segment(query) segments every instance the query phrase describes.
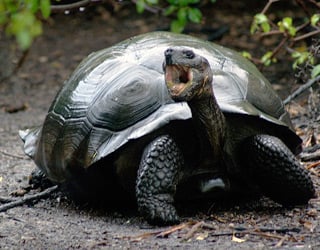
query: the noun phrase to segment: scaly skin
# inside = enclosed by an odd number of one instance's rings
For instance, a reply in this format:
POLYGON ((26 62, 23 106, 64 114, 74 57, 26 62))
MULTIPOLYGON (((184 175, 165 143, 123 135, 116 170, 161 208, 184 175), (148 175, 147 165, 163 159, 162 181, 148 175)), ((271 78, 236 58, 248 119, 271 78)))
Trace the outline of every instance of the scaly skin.
POLYGON ((267 135, 255 135, 244 140, 239 147, 239 153, 241 161, 241 166, 248 179, 259 186, 264 194, 279 203, 286 206, 291 205, 306 204, 310 198, 315 197, 315 190, 312 182, 308 174, 307 170, 301 167, 299 163, 293 154, 281 140, 273 136, 267 135))
POLYGON ((178 172, 183 164, 183 158, 181 153, 175 142, 173 140, 168 134, 157 138, 148 145, 144 151, 138 172, 136 187, 136 195, 138 207, 141 214, 145 216, 149 223, 154 224, 173 224, 179 221, 179 217, 173 204, 174 200, 173 198, 176 188, 178 172))

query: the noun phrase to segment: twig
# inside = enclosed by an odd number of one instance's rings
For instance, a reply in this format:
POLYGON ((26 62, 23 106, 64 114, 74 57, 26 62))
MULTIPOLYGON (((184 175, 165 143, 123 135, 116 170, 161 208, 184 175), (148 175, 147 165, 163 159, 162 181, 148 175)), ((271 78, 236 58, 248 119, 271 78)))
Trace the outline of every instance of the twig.
POLYGON ((256 231, 267 232, 285 233, 292 232, 299 233, 301 230, 298 228, 257 228, 256 231))
POLYGON ((15 201, 16 200, 8 197, 0 197, 0 203, 7 203, 15 201))
POLYGON ((302 153, 300 156, 301 160, 304 161, 313 161, 320 160, 320 152, 315 152, 311 153, 302 153))
POLYGON ((272 31, 261 33, 260 36, 263 37, 273 35, 277 35, 281 34, 282 36, 283 32, 284 31, 276 30, 270 30, 272 31))
POLYGON ((215 230, 217 229, 214 225, 207 223, 203 221, 198 221, 200 222, 195 223, 191 228, 186 234, 183 238, 183 240, 190 240, 188 239, 192 238, 199 228, 204 229, 215 230))
POLYGON ((270 58, 274 58, 276 55, 277 54, 278 54, 281 49, 285 44, 289 38, 289 36, 285 36, 277 47, 272 51, 272 56, 271 54, 270 58))
MULTIPOLYGON (((89 0, 82 0, 74 3, 68 4, 51 5, 51 12, 55 13, 78 8, 86 6, 95 1, 89 0)), ((94 2, 98 2, 100 1, 96 1, 94 2)))
POLYGON ((320 76, 316 76, 318 77, 308 80, 305 84, 301 86, 295 91, 290 95, 282 102, 285 104, 287 104, 302 93, 309 88, 314 84, 318 82, 319 80, 320 82, 320 76))
POLYGON ((139 241, 146 238, 153 236, 158 237, 156 238, 161 238, 166 237, 171 234, 188 226, 193 224, 193 222, 185 222, 187 223, 182 223, 178 225, 173 226, 168 229, 164 230, 166 231, 161 231, 149 232, 138 235, 137 236, 129 237, 129 239, 135 241, 139 241))
POLYGON ((310 0, 308 1, 314 4, 314 5, 320 9, 320 3, 318 3, 314 0, 310 0))
POLYGON ((192 222, 185 222, 187 223, 182 223, 178 225, 172 227, 165 231, 161 232, 160 233, 156 235, 156 237, 161 238, 165 237, 177 231, 187 227, 188 226, 192 224, 192 222))
POLYGON ((307 1, 303 0, 297 0, 295 1, 298 5, 299 6, 300 6, 302 10, 306 13, 307 16, 310 16, 310 13, 307 8, 305 2, 307 1))
POLYGON ((265 6, 261 13, 264 14, 265 14, 270 7, 274 2, 277 2, 281 0, 269 0, 267 4, 265 6))
MULTIPOLYGON (((159 8, 154 8, 145 4, 144 6, 144 10, 145 9, 150 12, 156 14, 157 14, 163 10, 159 8)), ((137 0, 131 0, 135 5, 137 2, 137 0)))
POLYGON ((281 238, 275 246, 275 248, 280 247, 282 246, 285 240, 287 240, 288 237, 286 235, 282 237, 282 240, 281 238))
POLYGON ((244 231, 238 231, 226 232, 211 234, 209 235, 214 237, 225 236, 232 236, 236 234, 247 234, 261 236, 269 238, 276 238, 281 240, 284 237, 279 235, 263 232, 258 232, 250 230, 246 230, 244 231))
POLYGON ((22 199, 16 200, 0 206, 0 212, 4 212, 10 209, 15 207, 20 206, 31 201, 35 201, 45 197, 56 191, 58 189, 58 185, 55 185, 39 193, 32 195, 24 196, 22 199))
POLYGON ((248 232, 246 233, 249 234, 253 235, 262 236, 268 238, 276 238, 281 240, 283 237, 283 236, 275 234, 272 234, 268 232, 250 231, 248 232))
POLYGON ((309 21, 306 22, 297 27, 296 28, 296 33, 300 31, 310 25, 311 22, 309 21))
POLYGON ((16 74, 24 62, 30 50, 31 49, 26 49, 28 50, 24 50, 21 56, 18 61, 18 62, 14 68, 11 73, 8 73, 10 74, 0 79, 0 83, 1 83, 9 79, 15 74, 16 74))
MULTIPOLYGON (((298 228, 269 228, 259 227, 254 229, 255 232, 271 233, 269 232, 283 233, 294 232, 299 233, 301 230, 298 228)), ((244 232, 251 231, 251 230, 245 227, 233 227, 232 229, 236 230, 238 232, 244 232)))
POLYGON ((13 154, 0 150, 0 153, 6 156, 7 156, 11 157, 25 160, 28 159, 27 157, 19 155, 13 154))
POLYGON ((306 167, 306 169, 310 170, 311 169, 315 168, 320 165, 320 161, 318 161, 316 162, 311 164, 306 167))
POLYGON ((194 224, 188 232, 183 238, 184 240, 188 240, 188 239, 192 238, 196 231, 200 228, 202 228, 202 227, 204 223, 203 221, 199 221, 201 222, 197 222, 195 225, 194 224))
POLYGON ((140 241, 144 239, 149 237, 158 235, 158 234, 162 232, 160 231, 156 231, 154 232, 149 232, 137 235, 138 236, 134 236, 124 237, 124 239, 130 239, 130 240, 135 242, 140 241))
POLYGON ((320 149, 320 144, 315 144, 315 145, 304 148, 303 151, 305 153, 310 153, 315 152, 320 149))
POLYGON ((307 38, 315 35, 320 33, 320 29, 316 29, 318 30, 315 30, 311 32, 305 34, 297 37, 292 40, 295 42, 296 42, 307 38))

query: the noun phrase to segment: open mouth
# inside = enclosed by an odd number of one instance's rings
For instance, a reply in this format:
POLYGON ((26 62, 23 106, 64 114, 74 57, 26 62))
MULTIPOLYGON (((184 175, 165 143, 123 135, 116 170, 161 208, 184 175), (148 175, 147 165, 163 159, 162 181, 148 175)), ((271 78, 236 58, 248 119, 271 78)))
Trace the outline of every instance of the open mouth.
POLYGON ((190 67, 178 65, 167 65, 165 69, 165 80, 171 94, 171 95, 176 96, 180 94, 184 89, 192 84, 192 71, 190 67))

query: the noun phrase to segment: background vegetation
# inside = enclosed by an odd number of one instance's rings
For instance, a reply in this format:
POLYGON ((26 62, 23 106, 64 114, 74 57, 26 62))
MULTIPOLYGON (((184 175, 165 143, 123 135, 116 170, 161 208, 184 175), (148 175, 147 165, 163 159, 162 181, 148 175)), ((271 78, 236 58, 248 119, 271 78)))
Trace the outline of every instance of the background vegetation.
MULTIPOLYGON (((282 0, 269 0, 261 11, 252 16, 252 24, 250 30, 252 36, 258 36, 262 39, 266 39, 271 36, 278 36, 280 39, 277 46, 265 48, 265 53, 258 59, 245 50, 242 54, 257 64, 268 66, 273 63, 276 63, 282 51, 290 54, 293 59, 292 64, 294 69, 299 68, 304 70, 304 78, 315 78, 320 75, 319 52, 320 18, 320 2, 313 0, 298 0, 292 1, 302 10, 303 16, 288 16, 272 7, 282 0)), ((27 51, 36 37, 42 34, 42 23, 48 19, 53 12, 60 11, 66 11, 72 9, 76 9, 91 4, 104 4, 103 0, 98 1, 90 0, 73 1, 67 0, 25 0, 2 0, 0 3, 0 28, 8 37, 15 37, 17 44, 22 51, 27 51)), ((201 24, 203 17, 202 11, 208 4, 214 4, 216 0, 201 1, 199 0, 168 0, 164 1, 154 0, 133 0, 131 1, 121 1, 122 4, 127 3, 135 4, 137 13, 148 11, 171 19, 170 29, 174 32, 183 32, 184 28, 190 23, 194 23, 201 24)))

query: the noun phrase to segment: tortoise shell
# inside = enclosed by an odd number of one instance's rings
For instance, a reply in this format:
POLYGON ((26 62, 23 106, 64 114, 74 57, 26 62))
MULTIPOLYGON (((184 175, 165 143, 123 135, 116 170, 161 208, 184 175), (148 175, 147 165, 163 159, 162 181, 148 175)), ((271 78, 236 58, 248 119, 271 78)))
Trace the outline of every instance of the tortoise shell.
POLYGON ((153 32, 128 39, 111 47, 91 54, 83 60, 64 85, 57 95, 50 108, 42 126, 38 128, 21 131, 20 135, 25 142, 25 152, 33 158, 39 168, 53 181, 61 182, 65 180, 68 168, 73 167, 87 168, 102 158, 107 156, 124 145, 130 140, 137 139, 154 131, 175 120, 186 120, 191 119, 191 113, 187 103, 175 103, 170 98, 165 84, 162 65, 164 57, 163 53, 170 46, 180 46, 192 49, 196 53, 206 58, 209 62, 213 72, 213 87, 216 98, 221 110, 225 113, 243 114, 244 120, 248 116, 260 117, 267 125, 286 130, 292 139, 290 142, 294 148, 300 144, 300 140, 291 130, 291 125, 289 117, 280 98, 273 90, 267 79, 257 70, 255 66, 236 52, 218 45, 185 35, 162 32, 153 32))

